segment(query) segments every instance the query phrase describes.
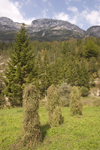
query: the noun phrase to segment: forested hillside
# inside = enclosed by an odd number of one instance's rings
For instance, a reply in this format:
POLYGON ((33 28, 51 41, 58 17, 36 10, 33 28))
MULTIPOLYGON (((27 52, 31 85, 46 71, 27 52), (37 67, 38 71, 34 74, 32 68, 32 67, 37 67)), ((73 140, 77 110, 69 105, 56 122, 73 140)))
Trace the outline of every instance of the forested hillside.
MULTIPOLYGON (((100 40, 97 36, 97 38, 90 37, 86 37, 85 39, 79 40, 71 38, 69 41, 58 42, 58 41, 49 42, 45 42, 45 41, 40 43, 37 41, 30 42, 31 47, 32 49, 32 53, 34 56, 34 67, 35 75, 32 76, 31 83, 33 81, 40 93, 41 99, 46 95, 47 90, 49 86, 53 84, 57 87, 61 85, 63 83, 67 83, 71 85, 72 86, 78 86, 83 88, 83 92, 84 90, 87 92, 86 96, 91 88, 90 87, 96 86, 94 80, 97 79, 99 83, 100 73, 100 40)), ((5 68, 7 68, 7 62, 9 59, 9 54, 11 54, 11 50, 13 49, 12 43, 7 44, 3 42, 1 43, 0 44, 0 91, 1 99, 2 101, 3 91, 2 85, 4 88, 3 80, 2 82, 2 77, 4 77, 5 68)))

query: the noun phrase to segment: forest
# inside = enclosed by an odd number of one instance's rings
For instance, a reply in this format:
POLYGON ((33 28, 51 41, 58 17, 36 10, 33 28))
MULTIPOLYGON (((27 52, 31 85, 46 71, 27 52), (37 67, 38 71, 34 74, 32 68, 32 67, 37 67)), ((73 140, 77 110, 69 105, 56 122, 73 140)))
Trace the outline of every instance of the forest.
MULTIPOLYGON (((89 93, 90 95, 90 89, 93 87, 97 86, 98 89, 99 87, 100 69, 100 40, 97 36, 96 38, 92 37, 86 37, 83 39, 77 39, 71 38, 70 40, 66 41, 41 42, 41 43, 37 41, 30 42, 29 38, 23 42, 22 49, 23 47, 23 53, 21 54, 21 50, 17 50, 19 49, 17 48, 21 49, 20 46, 22 38, 19 41, 17 35, 14 43, 9 43, 1 42, 0 45, 0 75, 0 103, 2 106, 2 101, 5 94, 6 94, 10 101, 12 106, 17 105, 15 106, 20 106, 22 103, 21 93, 21 89, 24 84, 32 83, 36 86, 38 90, 40 95, 40 99, 44 99, 45 96, 46 98, 48 87, 52 85, 52 84, 59 88, 65 84, 65 83, 71 86, 71 87, 76 86, 80 87, 81 92, 81 96, 88 96, 89 93), (20 68, 25 68, 25 66, 29 67, 25 70, 20 68), (6 80, 10 80, 9 86, 6 80), (27 55, 28 51, 29 49, 30 51, 29 55, 27 55), (15 83, 11 85, 11 82, 15 83), (8 70, 10 72, 7 74, 8 70), (22 86, 18 86, 18 84, 20 85, 22 86), (18 97, 20 97, 19 99, 18 101, 18 97)), ((26 38, 27 36, 26 31, 25 34, 26 38)), ((22 34, 24 33, 19 33, 22 34)))

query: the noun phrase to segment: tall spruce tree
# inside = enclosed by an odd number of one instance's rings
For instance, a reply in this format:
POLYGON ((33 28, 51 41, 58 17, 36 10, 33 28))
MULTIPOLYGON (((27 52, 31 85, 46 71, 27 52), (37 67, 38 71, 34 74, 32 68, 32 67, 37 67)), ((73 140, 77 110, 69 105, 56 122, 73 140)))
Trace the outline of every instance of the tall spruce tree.
POLYGON ((6 86, 5 90, 5 94, 9 99, 10 102, 12 106, 22 106, 22 101, 23 89, 25 85, 26 84, 31 82, 33 77, 35 73, 34 66, 34 59, 33 50, 31 48, 31 44, 30 46, 29 40, 26 29, 25 28, 25 24, 23 23, 20 30, 16 35, 14 44, 13 45, 13 49, 10 54, 10 58, 8 63, 8 67, 5 72, 6 80, 5 78, 5 82, 4 80, 6 86))

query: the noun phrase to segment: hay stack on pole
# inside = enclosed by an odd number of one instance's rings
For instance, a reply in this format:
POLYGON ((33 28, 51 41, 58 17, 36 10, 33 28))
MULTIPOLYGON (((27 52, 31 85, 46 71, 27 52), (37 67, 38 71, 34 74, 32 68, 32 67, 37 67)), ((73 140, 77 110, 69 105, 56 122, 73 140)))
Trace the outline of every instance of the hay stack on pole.
POLYGON ((35 149, 38 144, 41 140, 42 138, 40 128, 40 124, 38 112, 39 104, 39 99, 37 91, 35 86, 31 84, 30 84, 26 86, 23 93, 23 106, 24 112, 23 117, 22 128, 22 132, 21 139, 19 143, 21 144, 21 147, 26 147, 27 149, 31 148, 35 149))
POLYGON ((62 114, 60 104, 59 96, 57 88, 53 85, 52 85, 48 88, 47 93, 47 103, 48 117, 49 123, 51 127, 55 127, 62 123, 63 119, 62 118, 62 114))
POLYGON ((82 115, 82 108, 83 108, 81 100, 80 92, 78 88, 79 87, 73 86, 73 87, 71 91, 70 98, 71 96, 70 105, 70 109, 71 115, 82 115))

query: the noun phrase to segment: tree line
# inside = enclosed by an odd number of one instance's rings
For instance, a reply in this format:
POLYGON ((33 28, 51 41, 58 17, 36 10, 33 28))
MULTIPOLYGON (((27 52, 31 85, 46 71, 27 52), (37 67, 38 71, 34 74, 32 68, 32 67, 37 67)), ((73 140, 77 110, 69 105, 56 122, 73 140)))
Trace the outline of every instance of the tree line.
MULTIPOLYGON (((23 24, 19 32, 16 34, 15 41, 12 45, 12 43, 7 44, 3 42, 4 43, 0 43, 0 52, 2 56, 3 49, 8 50, 9 50, 9 57, 8 66, 6 67, 5 74, 6 78, 2 79, 5 84, 5 88, 3 92, 9 99, 9 102, 10 100, 12 106, 22 106, 22 98, 24 86, 30 83, 34 83, 34 84, 37 88, 39 92, 41 99, 47 94, 47 90, 52 84, 56 86, 57 87, 64 83, 70 84, 72 86, 77 86, 81 87, 86 90, 89 91, 90 87, 89 82, 95 80, 95 78, 99 78, 100 76, 100 40, 97 36, 97 38, 91 37, 86 37, 82 40, 78 39, 73 39, 72 37, 69 41, 65 41, 61 42, 62 41, 45 42, 45 41, 40 43, 37 41, 30 42, 27 32, 25 28, 24 24, 23 24)), ((3 90, 0 90, 1 94, 3 90)))

